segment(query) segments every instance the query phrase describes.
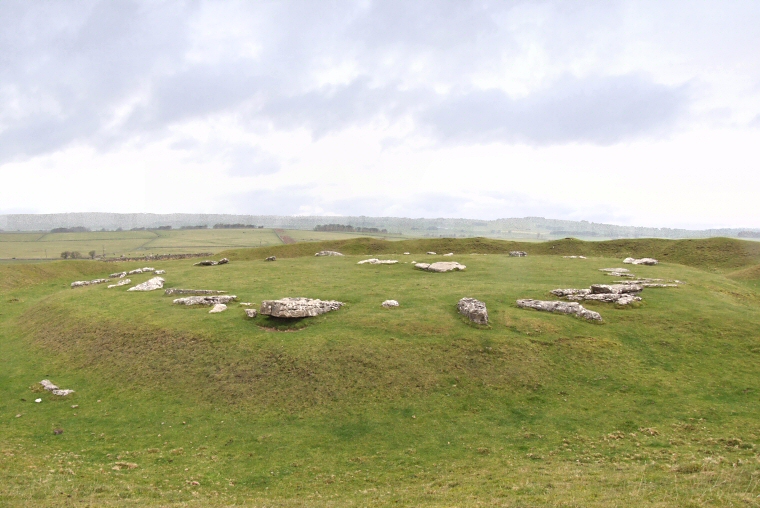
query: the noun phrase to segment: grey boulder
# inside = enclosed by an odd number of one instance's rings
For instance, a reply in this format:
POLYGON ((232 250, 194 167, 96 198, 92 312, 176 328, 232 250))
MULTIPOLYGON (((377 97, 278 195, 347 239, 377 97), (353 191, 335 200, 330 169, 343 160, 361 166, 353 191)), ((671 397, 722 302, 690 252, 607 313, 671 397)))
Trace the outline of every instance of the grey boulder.
POLYGON ((390 308, 399 307, 399 302, 395 300, 387 300, 381 303, 382 307, 386 308, 390 308))
POLYGON ((283 298, 278 300, 268 300, 262 301, 259 312, 264 315, 281 318, 293 318, 314 317, 332 311, 340 309, 345 303, 337 301, 323 301, 318 299, 300 298, 283 298))
POLYGON ((573 314, 584 319, 596 321, 602 321, 602 317, 599 313, 586 309, 581 305, 575 302, 549 301, 545 301, 529 299, 521 299, 516 302, 518 307, 523 308, 529 308, 541 311, 569 314, 573 314))
POLYGON ((276 256, 270 256, 266 258, 265 261, 276 261, 276 256))
POLYGON ((457 306, 458 312, 466 317, 471 321, 478 324, 487 325, 488 323, 488 315, 485 303, 473 298, 466 297, 459 300, 457 306))
POLYGON ((398 262, 397 260, 382 260, 375 258, 370 258, 372 259, 368 259, 360 261, 356 264, 389 264, 387 265, 399 263, 398 262))
POLYGON ((250 318, 254 318, 257 316, 257 312, 256 309, 244 309, 244 311, 247 317, 250 318))
POLYGON ((427 271, 440 273, 457 270, 461 271, 466 269, 466 265, 462 265, 457 262, 436 262, 431 264, 425 263, 416 263, 414 266, 419 269, 427 271))
POLYGON ((219 313, 223 312, 227 310, 227 305, 221 303, 217 303, 213 307, 209 312, 210 313, 219 313))
POLYGON ((128 291, 151 291, 163 288, 163 285, 165 281, 162 277, 154 277, 145 282, 128 289, 128 291))
POLYGON ((227 292, 225 291, 214 290, 194 289, 170 288, 165 290, 165 295, 179 295, 183 294, 194 295, 212 295, 223 294, 227 292))
POLYGON ((181 298, 173 300, 173 304, 190 306, 195 305, 203 305, 210 306, 220 304, 226 304, 237 299, 236 295, 217 295, 215 296, 193 296, 181 298))
POLYGON ((526 257, 527 255, 528 254, 524 251, 511 251, 510 253, 509 251, 509 256, 514 257, 526 257))
POLYGON ((131 279, 125 278, 126 279, 121 279, 118 283, 106 286, 108 287, 106 288, 111 288, 118 287, 126 285, 131 284, 131 279))
POLYGON ((650 266, 659 264, 657 259, 651 258, 643 258, 637 259, 630 257, 623 260, 623 263, 627 264, 642 265, 650 265, 650 266))
POLYGON ((85 281, 76 281, 71 283, 71 287, 73 288, 86 286, 99 284, 103 283, 108 282, 111 280, 109 279, 93 279, 95 280, 85 281))
POLYGON ((343 254, 339 252, 335 251, 324 250, 319 252, 315 253, 315 256, 343 256, 343 254))

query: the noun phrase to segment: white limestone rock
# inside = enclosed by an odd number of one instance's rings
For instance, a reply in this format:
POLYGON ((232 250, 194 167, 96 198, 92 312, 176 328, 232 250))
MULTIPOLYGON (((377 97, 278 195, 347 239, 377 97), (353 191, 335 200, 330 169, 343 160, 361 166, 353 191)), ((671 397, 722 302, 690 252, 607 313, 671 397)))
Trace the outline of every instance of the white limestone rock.
POLYGON ((71 389, 61 389, 50 381, 45 379, 40 382, 44 389, 51 392, 53 394, 59 396, 66 396, 70 394, 76 392, 71 389))
POLYGON ((356 264, 389 264, 387 265, 399 263, 398 262, 397 260, 382 260, 375 258, 370 258, 372 259, 368 259, 360 261, 356 264))
POLYGON ((220 304, 215 304, 211 310, 210 309, 209 313, 219 313, 223 312, 227 310, 227 305, 219 303, 220 304))
POLYGON ((448 253, 442 255, 444 256, 452 256, 455 254, 452 252, 448 253))
POLYGON ((178 295, 182 294, 195 295, 210 295, 225 294, 226 291, 215 290, 195 289, 170 288, 165 290, 165 295, 178 295))
POLYGON ((154 272, 155 275, 161 275, 166 273, 166 271, 162 269, 159 269, 154 272))
POLYGON ((277 260, 276 256, 270 256, 266 258, 265 257, 265 261, 275 261, 277 260))
POLYGON ((616 284, 612 285, 600 284, 594 284, 590 286, 591 294, 612 294, 635 293, 641 292, 644 288, 642 286, 634 284, 616 284))
POLYGON ((399 302, 395 300, 387 300, 381 303, 382 307, 387 308, 392 308, 399 307, 399 302))
POLYGON ((95 280, 85 281, 76 281, 71 283, 71 287, 73 288, 86 286, 99 284, 107 282, 110 282, 110 279, 93 279, 95 280))
POLYGON ((550 292, 558 297, 581 296, 585 296, 591 294, 591 289, 555 289, 550 292))
POLYGON ((248 318, 254 318, 257 316, 257 312, 256 309, 244 309, 245 313, 248 318))
POLYGON ((154 277, 145 282, 128 289, 128 291, 151 291, 163 288, 165 280, 160 277, 154 277))
POLYGON ((659 264, 657 259, 651 258, 645 258, 637 259, 630 257, 623 260, 623 263, 627 264, 642 265, 650 265, 650 266, 659 264))
POLYGON ((430 251, 425 254, 429 255, 436 255, 436 252, 430 251))
POLYGON ((140 268, 139 268, 127 272, 127 275, 141 274, 144 271, 140 268))
POLYGON ((517 306, 521 308, 529 308, 542 311, 569 314, 573 314, 584 319, 601 322, 602 318, 599 313, 586 309, 581 305, 575 302, 549 301, 545 301, 528 299, 517 300, 517 306))
POLYGON ((343 256, 343 254, 339 252, 335 251, 324 250, 319 252, 315 253, 315 256, 343 256))
POLYGON ((118 287, 126 285, 131 284, 131 279, 125 278, 127 279, 121 279, 118 283, 106 286, 108 287, 106 288, 111 288, 118 287))
POLYGON ((281 318, 293 318, 314 317, 332 311, 340 309, 345 303, 337 301, 326 301, 300 297, 302 298, 284 298, 277 300, 268 300, 262 301, 259 312, 264 315, 281 318))
POLYGON ((452 271, 458 271, 465 270, 467 266, 462 265, 457 262, 436 262, 431 264, 425 263, 416 263, 414 266, 419 269, 427 271, 440 273, 452 271))
POLYGON ((227 304, 237 299, 236 295, 216 295, 212 296, 192 296, 175 299, 173 300, 173 304, 190 306, 195 305, 202 305, 211 306, 219 304, 227 304))
POLYGON ((410 255, 410 252, 404 252, 403 255, 410 255))
POLYGON ((488 315, 485 303, 474 298, 464 297, 458 302, 457 307, 459 313, 465 316, 471 321, 478 324, 484 325, 488 325, 488 315))
POLYGON ((108 276, 111 278, 124 278, 127 274, 126 270, 122 272, 119 272, 113 273, 108 276))
POLYGON ((514 257, 526 257, 527 255, 528 254, 524 251, 511 251, 510 253, 509 251, 509 256, 514 257))

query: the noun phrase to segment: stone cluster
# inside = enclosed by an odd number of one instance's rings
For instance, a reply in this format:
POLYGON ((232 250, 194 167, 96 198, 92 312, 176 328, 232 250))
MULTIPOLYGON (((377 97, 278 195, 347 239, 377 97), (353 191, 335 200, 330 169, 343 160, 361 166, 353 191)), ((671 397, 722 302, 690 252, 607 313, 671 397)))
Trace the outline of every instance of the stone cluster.
POLYGON ((550 301, 545 301, 528 299, 517 300, 517 306, 521 308, 529 308, 541 311, 569 314, 573 314, 584 319, 601 322, 602 318, 599 313, 586 309, 581 305, 576 302, 550 301))

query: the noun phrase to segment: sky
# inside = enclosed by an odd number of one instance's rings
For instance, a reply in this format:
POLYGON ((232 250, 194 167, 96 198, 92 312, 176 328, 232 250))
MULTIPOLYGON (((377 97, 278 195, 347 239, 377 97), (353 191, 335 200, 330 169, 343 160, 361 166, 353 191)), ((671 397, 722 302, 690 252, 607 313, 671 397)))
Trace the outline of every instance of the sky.
POLYGON ((760 226, 760 1, 393 1, 53 1, 0 1, 0 213, 121 212, 494 218, 536 216, 640 226, 700 228, 760 226))

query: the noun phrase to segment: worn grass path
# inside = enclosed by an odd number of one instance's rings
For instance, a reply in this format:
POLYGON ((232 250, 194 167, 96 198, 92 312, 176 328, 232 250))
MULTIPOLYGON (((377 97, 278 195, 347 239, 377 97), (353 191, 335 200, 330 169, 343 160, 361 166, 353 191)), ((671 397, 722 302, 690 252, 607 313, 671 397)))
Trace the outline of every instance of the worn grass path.
MULTIPOLYGON (((288 257, 264 263, 262 250, 233 253, 230 265, 194 268, 190 260, 154 263, 166 271, 167 286, 224 289, 249 302, 294 295, 346 301, 344 309, 314 319, 305 329, 288 333, 263 330, 234 303, 226 313, 209 315, 207 309, 179 308, 160 292, 140 294, 98 286, 70 290, 70 281, 137 267, 138 263, 61 262, 0 267, 0 506, 230 506, 748 506, 759 505, 760 383, 760 301, 750 256, 709 267, 667 263, 652 267, 629 267, 640 276, 684 279, 687 284, 677 289, 646 289, 642 304, 625 310, 604 304, 588 305, 606 318, 603 325, 515 308, 517 297, 546 298, 554 287, 581 287, 611 279, 596 269, 621 265, 618 258, 565 259, 547 254, 514 259, 501 254, 473 255, 471 244, 460 244, 463 253, 450 258, 468 266, 466 272, 439 274, 416 271, 403 261, 440 259, 414 253, 392 266, 355 265, 364 255, 334 258, 288 257), (464 295, 486 301, 492 323, 489 329, 471 327, 456 314, 455 303, 464 295), (44 377, 78 392, 64 400, 31 388, 44 377), (390 297, 400 301, 400 309, 384 310, 379 304, 390 297)), ((137 284, 150 276, 131 277, 137 284)))

